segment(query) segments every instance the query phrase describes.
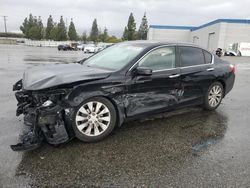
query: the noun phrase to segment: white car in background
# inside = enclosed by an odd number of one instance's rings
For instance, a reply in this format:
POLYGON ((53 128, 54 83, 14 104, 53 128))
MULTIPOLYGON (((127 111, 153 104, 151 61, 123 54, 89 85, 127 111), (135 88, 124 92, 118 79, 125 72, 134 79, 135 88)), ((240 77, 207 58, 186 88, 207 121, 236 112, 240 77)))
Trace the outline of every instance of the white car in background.
POLYGON ((96 46, 98 47, 98 51, 100 51, 104 49, 113 45, 113 43, 100 43, 96 46))
POLYGON ((86 44, 78 44, 77 46, 77 50, 82 50, 83 52, 85 45, 86 44))
POLYGON ((98 48, 99 49, 95 44, 89 44, 85 46, 84 49, 84 53, 94 53, 98 52, 98 48))

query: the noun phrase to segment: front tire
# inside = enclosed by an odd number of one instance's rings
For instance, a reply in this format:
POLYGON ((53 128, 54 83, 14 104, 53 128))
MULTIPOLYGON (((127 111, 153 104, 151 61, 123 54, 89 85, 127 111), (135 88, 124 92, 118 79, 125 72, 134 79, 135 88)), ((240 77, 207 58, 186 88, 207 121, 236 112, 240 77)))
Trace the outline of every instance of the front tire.
POLYGON ((205 99, 204 108, 207 110, 215 110, 220 104, 223 98, 224 90, 223 85, 219 82, 214 82, 214 83, 210 85, 205 95, 205 99))
POLYGON ((87 142, 94 142, 99 141, 103 139, 109 135, 113 130, 115 126, 116 122, 116 111, 113 105, 108 99, 100 97, 95 97, 87 100, 82 103, 76 108, 73 119, 74 122, 72 123, 73 127, 76 137, 82 141, 87 142))

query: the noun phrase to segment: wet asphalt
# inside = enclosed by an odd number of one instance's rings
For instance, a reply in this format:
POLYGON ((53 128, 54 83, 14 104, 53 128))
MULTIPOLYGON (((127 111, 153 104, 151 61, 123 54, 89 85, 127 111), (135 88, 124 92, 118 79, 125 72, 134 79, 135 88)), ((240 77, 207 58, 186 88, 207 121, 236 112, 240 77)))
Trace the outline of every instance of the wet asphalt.
POLYGON ((15 117, 16 103, 12 90, 12 86, 22 75, 24 68, 49 63, 69 63, 86 57, 82 52, 59 52, 54 48, 29 47, 20 45, 0 45, 0 176, 0 187, 250 187, 250 181, 250 58, 242 57, 226 57, 230 61, 236 64, 236 80, 234 88, 226 97, 216 111, 208 112, 198 108, 190 108, 159 115, 149 119, 130 122, 115 130, 113 134, 101 142, 88 144, 75 140, 56 148, 45 144, 38 150, 22 152, 13 152, 8 145, 18 142, 18 136, 23 128, 22 117, 15 117))

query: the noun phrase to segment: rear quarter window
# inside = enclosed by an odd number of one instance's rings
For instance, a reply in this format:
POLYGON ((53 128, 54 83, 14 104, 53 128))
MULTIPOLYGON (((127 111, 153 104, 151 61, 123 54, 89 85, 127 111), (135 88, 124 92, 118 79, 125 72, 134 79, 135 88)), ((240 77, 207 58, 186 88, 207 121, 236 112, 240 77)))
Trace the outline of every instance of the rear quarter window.
POLYGON ((212 55, 208 52, 204 50, 203 51, 205 59, 205 63, 208 64, 212 62, 212 55))
POLYGON ((179 46, 180 52, 180 59, 181 67, 193 66, 198 65, 205 64, 204 57, 202 49, 194 47, 185 46, 181 46, 180 48, 179 46))

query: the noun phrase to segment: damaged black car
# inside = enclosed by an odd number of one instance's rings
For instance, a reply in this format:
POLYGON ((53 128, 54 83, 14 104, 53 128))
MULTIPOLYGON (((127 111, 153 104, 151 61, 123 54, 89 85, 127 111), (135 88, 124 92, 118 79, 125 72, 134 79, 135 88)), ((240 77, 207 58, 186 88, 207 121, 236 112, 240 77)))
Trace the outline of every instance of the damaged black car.
POLYGON ((21 137, 21 142, 10 147, 15 151, 35 149, 45 141, 53 145, 58 145, 66 142, 75 137, 85 142, 96 142, 108 136, 116 126, 121 126, 124 121, 146 117, 159 113, 189 106, 199 105, 208 110, 214 110, 219 106, 222 100, 233 87, 235 78, 235 66, 219 58, 202 48, 189 44, 163 43, 146 41, 121 42, 88 58, 75 63, 38 66, 25 71, 22 79, 12 86, 18 101, 16 115, 24 114, 24 124, 29 127, 29 131, 21 137))

